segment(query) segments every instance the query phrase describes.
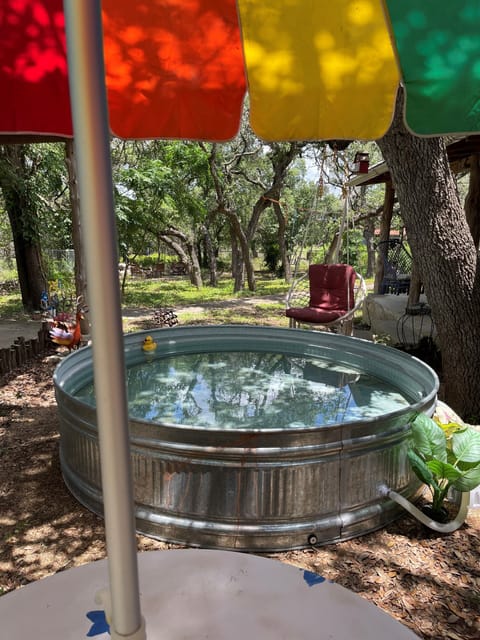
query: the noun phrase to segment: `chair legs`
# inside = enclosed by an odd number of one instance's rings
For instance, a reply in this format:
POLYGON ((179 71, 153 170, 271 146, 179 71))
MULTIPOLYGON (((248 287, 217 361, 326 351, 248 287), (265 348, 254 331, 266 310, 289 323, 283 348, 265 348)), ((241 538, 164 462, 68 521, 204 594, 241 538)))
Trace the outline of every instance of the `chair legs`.
MULTIPOLYGON (((345 321, 341 324, 337 324, 332 326, 323 326, 323 330, 330 331, 334 333, 338 333, 349 336, 353 336, 353 319, 345 321)), ((289 328, 295 329, 299 328, 302 323, 298 322, 295 318, 289 317, 289 328)), ((304 323, 311 327, 315 326, 314 324, 310 323, 304 323)), ((321 325, 316 325, 318 327, 321 325)))

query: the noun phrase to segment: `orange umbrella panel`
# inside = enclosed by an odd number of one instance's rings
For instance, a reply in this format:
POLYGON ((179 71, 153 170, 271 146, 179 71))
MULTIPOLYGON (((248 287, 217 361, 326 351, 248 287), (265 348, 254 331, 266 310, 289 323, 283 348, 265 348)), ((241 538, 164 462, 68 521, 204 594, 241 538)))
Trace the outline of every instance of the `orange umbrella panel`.
POLYGON ((168 138, 214 140, 218 141, 231 139, 238 131, 246 86, 241 42, 235 0, 162 0, 154 2, 133 3, 129 0, 103 0, 104 45, 111 132, 120 137, 131 138, 168 138))

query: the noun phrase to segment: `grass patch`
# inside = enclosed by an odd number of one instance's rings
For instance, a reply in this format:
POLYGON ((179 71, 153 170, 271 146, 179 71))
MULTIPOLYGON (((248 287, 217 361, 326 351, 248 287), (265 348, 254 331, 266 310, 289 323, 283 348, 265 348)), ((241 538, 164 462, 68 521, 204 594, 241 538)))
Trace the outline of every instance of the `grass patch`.
POLYGON ((126 284, 122 304, 127 307, 142 307, 151 308, 184 305, 193 305, 208 301, 225 300, 234 297, 232 281, 224 282, 217 288, 206 286, 198 290, 186 280, 178 278, 172 279, 165 279, 161 279, 129 280, 126 284))
MULTIPOLYGON (((218 287, 205 286, 198 290, 184 277, 152 279, 139 279, 129 278, 126 283, 122 304, 122 308, 149 310, 164 307, 177 308, 234 301, 240 302, 252 297, 259 298, 271 295, 285 296, 290 286, 281 279, 274 278, 269 274, 261 272, 257 276, 257 290, 253 292, 246 290, 237 293, 233 293, 233 280, 227 276, 221 279, 218 287)), ((209 309, 204 315, 203 322, 210 321, 217 323, 242 323, 255 321, 272 315, 274 319, 277 315, 283 316, 283 304, 266 302, 255 306, 251 305, 228 309, 209 309)), ((16 292, 4 292, 0 297, 0 319, 18 318, 24 315, 20 291, 16 292)), ((199 313, 184 316, 194 323, 198 321, 199 313)))
MULTIPOLYGON (((226 300, 210 303, 179 307, 173 306, 180 325, 230 324, 244 324, 288 327, 288 322, 284 313, 284 303, 280 302, 251 303, 245 298, 231 298, 226 300)), ((123 328, 125 332, 158 328, 154 318, 153 309, 143 308, 139 314, 123 314, 123 328)))
POLYGON ((206 285, 199 290, 184 279, 179 278, 163 279, 129 279, 126 284, 122 303, 124 307, 132 307, 151 308, 199 305, 209 302, 218 302, 251 297, 260 297, 270 295, 285 295, 289 287, 283 279, 276 279, 260 276, 257 280, 257 289, 254 293, 246 290, 237 293, 233 293, 233 282, 231 278, 222 278, 217 288, 206 285))
POLYGON ((6 319, 19 316, 24 314, 23 306, 21 297, 20 293, 8 293, 10 294, 0 295, 0 319, 6 319))
POLYGON ((180 321, 183 324, 249 324, 286 327, 288 326, 288 322, 284 314, 284 309, 283 305, 267 304, 269 305, 258 305, 222 308, 218 307, 202 309, 202 313, 192 313, 187 310, 179 313, 180 321))

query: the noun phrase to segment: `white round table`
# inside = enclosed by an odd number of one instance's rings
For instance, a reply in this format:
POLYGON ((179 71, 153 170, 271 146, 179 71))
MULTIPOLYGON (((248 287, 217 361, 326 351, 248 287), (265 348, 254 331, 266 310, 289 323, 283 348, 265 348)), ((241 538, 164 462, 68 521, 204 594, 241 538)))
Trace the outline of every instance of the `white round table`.
MULTIPOLYGON (((142 614, 146 621, 146 632, 148 640, 354 640, 405 640, 417 638, 415 634, 371 603, 350 591, 315 574, 274 560, 236 552, 194 549, 146 552, 138 554, 142 614)), ((54 640, 78 640, 89 637, 95 640, 108 640, 109 635, 104 613, 95 602, 95 593, 108 585, 107 562, 103 560, 56 574, 0 597, 1 637, 10 640, 28 640, 35 638, 54 640)))

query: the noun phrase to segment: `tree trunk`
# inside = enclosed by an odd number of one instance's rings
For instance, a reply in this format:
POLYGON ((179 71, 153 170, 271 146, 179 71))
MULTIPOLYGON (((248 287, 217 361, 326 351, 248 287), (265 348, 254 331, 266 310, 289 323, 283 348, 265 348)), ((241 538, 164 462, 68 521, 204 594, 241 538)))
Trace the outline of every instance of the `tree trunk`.
POLYGON ((214 287, 218 287, 218 280, 217 261, 211 237, 207 226, 203 225, 202 229, 206 256, 209 269, 209 282, 210 286, 214 287))
MULTIPOLYGON (((75 265, 74 269, 75 277, 75 288, 77 297, 81 296, 86 306, 88 306, 88 298, 86 268, 84 257, 82 238, 82 232, 80 218, 80 203, 77 176, 74 144, 74 140, 68 140, 65 146, 65 155, 69 181, 71 208, 72 206, 72 237, 75 259, 75 265)), ((83 317, 80 322, 81 326, 81 331, 84 335, 90 333, 88 317, 83 317)), ((127 272, 125 268, 125 277, 127 272)))
POLYGON ((180 258, 182 262, 186 265, 191 284, 199 288, 203 286, 200 266, 193 241, 184 233, 176 229, 168 229, 159 234, 158 238, 173 250, 180 258), (181 243, 185 246, 186 250, 183 247, 181 243), (176 237, 180 242, 176 241, 176 237))
POLYGON ((47 284, 43 266, 40 239, 38 217, 32 187, 29 183, 29 173, 24 145, 4 145, 0 152, 1 165, 0 172, 0 182, 11 227, 15 252, 17 269, 23 304, 25 311, 30 312, 40 309, 40 304, 42 292, 47 290, 47 284))
POLYGON ((282 210, 280 204, 275 202, 273 205, 274 211, 276 215, 278 223, 278 241, 281 261, 285 282, 290 283, 292 280, 292 275, 290 262, 287 251, 286 242, 286 232, 287 222, 282 210))
POLYGON ((190 269, 189 261, 187 253, 178 241, 168 235, 162 233, 158 235, 159 240, 160 240, 172 250, 174 254, 176 254, 180 260, 186 267, 187 271, 191 270, 190 269))
POLYGON ((417 138, 406 130, 402 120, 403 103, 398 102, 393 124, 387 135, 378 142, 391 173, 400 205, 414 259, 422 276, 426 295, 432 310, 432 317, 436 326, 441 353, 445 386, 445 401, 467 421, 478 421, 480 417, 480 377, 477 372, 480 359, 480 279, 476 249, 463 208, 458 198, 454 180, 449 165, 444 138, 417 138))
POLYGON ((469 190, 465 202, 465 209, 467 221, 471 232, 474 243, 477 249, 479 248, 480 240, 480 158, 477 154, 470 157, 470 173, 469 190))
MULTIPOLYGON (((247 280, 249 290, 253 292, 256 288, 256 283, 254 269, 250 250, 250 246, 239 219, 235 212, 228 210, 223 211, 228 217, 232 231, 235 236, 241 252, 243 261, 243 266, 245 269, 247 280)), ((235 274, 235 282, 237 282, 237 274, 235 274)))
POLYGON ((365 241, 367 252, 367 268, 365 276, 370 279, 375 273, 375 251, 374 238, 375 222, 374 218, 369 218, 367 221, 363 231, 363 236, 365 241))
POLYGON ((202 288, 203 284, 200 264, 198 258, 193 242, 188 245, 188 249, 192 266, 190 277, 191 284, 198 288, 202 288))
POLYGON ((20 201, 13 205, 14 196, 8 199, 11 201, 7 207, 9 219, 11 226, 15 251, 16 263, 22 299, 23 306, 26 312, 31 312, 40 309, 40 303, 42 292, 47 290, 47 284, 42 262, 41 250, 40 246, 37 242, 25 238, 25 228, 22 220, 25 210, 20 201))
POLYGON ((234 283, 234 294, 242 290, 244 286, 244 268, 242 254, 238 245, 238 240, 232 228, 232 226, 229 222, 231 243, 231 272, 234 283))
MULTIPOLYGON (((393 209, 395 197, 395 192, 391 180, 386 182, 383 209, 380 224, 380 230, 379 243, 381 242, 388 241, 390 237, 391 222, 393 214, 393 209)), ((376 264, 374 286, 374 293, 378 295, 384 274, 384 254, 380 251, 378 251, 376 264)))
POLYGON ((340 231, 336 231, 334 235, 331 242, 324 260, 324 264, 333 264, 337 262, 337 257, 339 253, 339 246, 341 246, 340 231))
POLYGON ((415 261, 413 260, 408 299, 407 303, 407 307, 410 307, 418 303, 420 297, 422 285, 422 279, 415 261))
POLYGON ((226 216, 229 223, 232 242, 232 275, 234 279, 234 292, 238 292, 243 289, 244 279, 244 266, 246 271, 248 284, 250 290, 255 291, 256 286, 253 265, 250 250, 248 236, 244 231, 240 220, 236 213, 230 208, 226 192, 217 163, 217 145, 213 144, 208 159, 211 174, 215 187, 217 199, 217 212, 226 216))

